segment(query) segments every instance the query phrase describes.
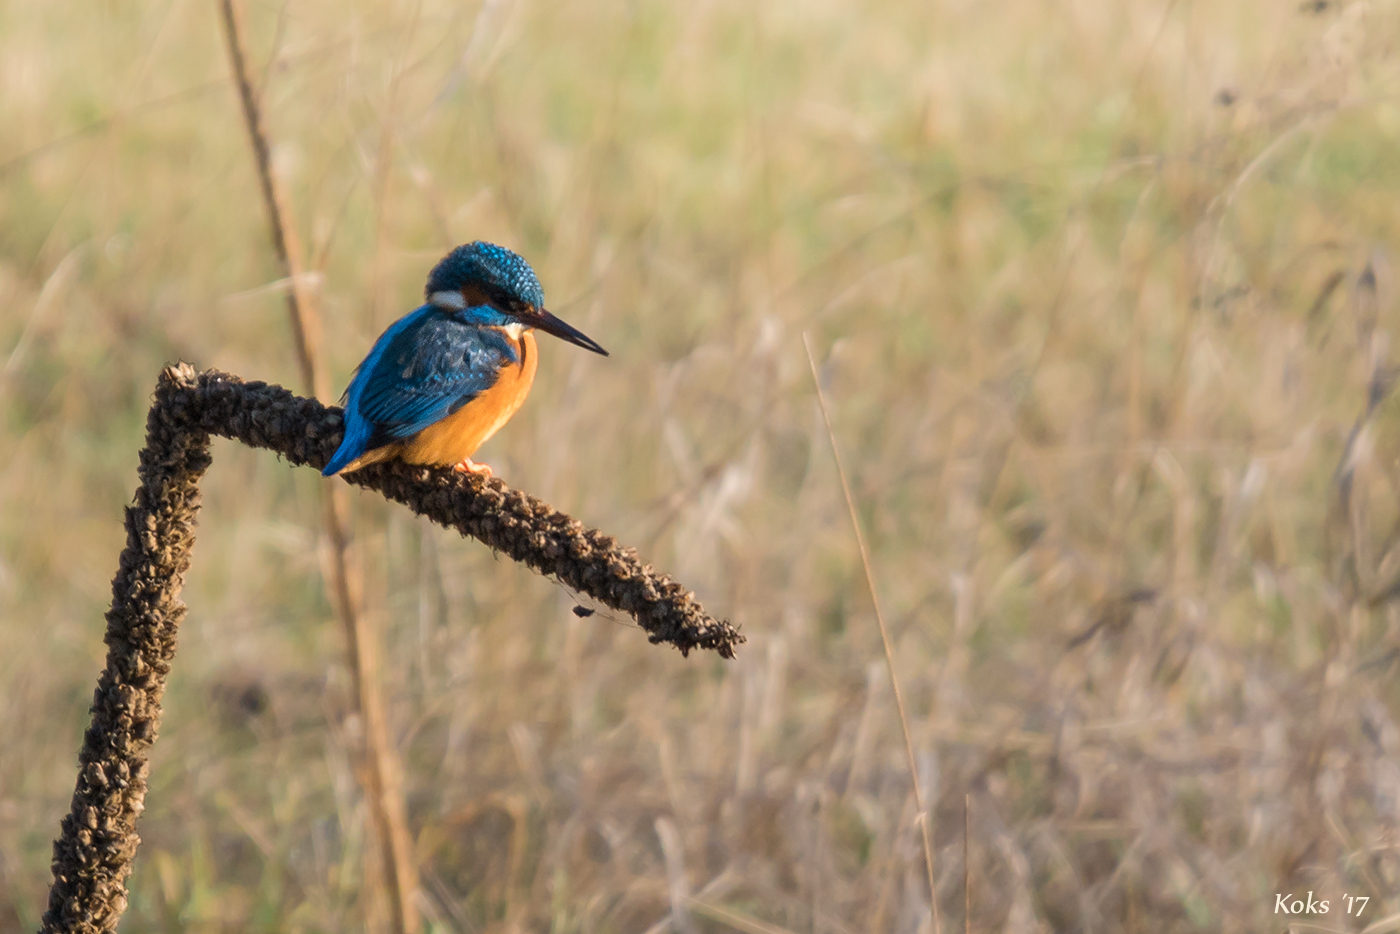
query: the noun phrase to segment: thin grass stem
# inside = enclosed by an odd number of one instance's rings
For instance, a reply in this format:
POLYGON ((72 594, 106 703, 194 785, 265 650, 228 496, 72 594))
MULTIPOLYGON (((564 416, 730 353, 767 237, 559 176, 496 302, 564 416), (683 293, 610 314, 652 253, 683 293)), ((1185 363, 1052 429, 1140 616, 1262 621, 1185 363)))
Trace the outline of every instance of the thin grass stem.
MULTIPOLYGON (((422 927, 415 896, 419 887, 398 765, 390 743, 379 674, 377 633, 361 606, 362 585, 351 561, 350 505, 344 484, 327 484, 322 493, 322 527, 329 545, 326 566, 330 596, 344 631, 357 711, 364 724, 361 782, 368 803, 383 885, 389 900, 393 934, 414 934, 422 927)), ((326 398, 329 382, 321 352, 322 329, 315 296, 304 270, 303 251, 284 191, 271 165, 271 149, 248 66, 241 12, 236 0, 220 0, 225 38, 268 217, 272 243, 283 275, 290 283, 286 296, 302 384, 315 397, 326 398)))
POLYGON ((817 398, 835 460, 842 489, 856 537, 867 583, 876 617, 896 704, 917 811, 916 820, 921 830, 935 934, 941 934, 941 916, 937 897, 931 839, 929 825, 931 817, 923 799, 903 695, 894 665, 892 644, 881 608, 868 549, 856 510, 824 395, 808 334, 803 331, 803 341, 814 383, 817 398))

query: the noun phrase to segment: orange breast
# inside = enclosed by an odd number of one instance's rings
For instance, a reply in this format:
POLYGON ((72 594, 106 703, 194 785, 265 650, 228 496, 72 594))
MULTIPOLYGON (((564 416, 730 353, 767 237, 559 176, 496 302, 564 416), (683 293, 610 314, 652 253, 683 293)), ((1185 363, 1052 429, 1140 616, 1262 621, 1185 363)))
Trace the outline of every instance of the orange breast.
POLYGON ((478 447, 498 431, 518 410, 529 393, 537 368, 537 351, 535 339, 530 331, 524 331, 519 340, 511 340, 521 363, 503 369, 494 385, 453 414, 420 432, 400 446, 399 456, 407 463, 449 465, 455 464, 474 454, 478 447))

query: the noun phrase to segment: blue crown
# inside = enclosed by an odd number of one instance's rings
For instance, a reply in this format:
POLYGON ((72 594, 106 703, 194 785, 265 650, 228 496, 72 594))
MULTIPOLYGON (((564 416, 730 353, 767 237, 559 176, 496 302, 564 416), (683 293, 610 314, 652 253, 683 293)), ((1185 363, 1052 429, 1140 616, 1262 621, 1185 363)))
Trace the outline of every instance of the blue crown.
POLYGON ((476 241, 455 248, 435 266, 428 277, 425 294, 429 299, 435 293, 445 291, 458 291, 469 285, 476 285, 510 302, 521 302, 537 308, 545 306, 542 288, 534 271, 523 258, 509 249, 482 241, 476 241))

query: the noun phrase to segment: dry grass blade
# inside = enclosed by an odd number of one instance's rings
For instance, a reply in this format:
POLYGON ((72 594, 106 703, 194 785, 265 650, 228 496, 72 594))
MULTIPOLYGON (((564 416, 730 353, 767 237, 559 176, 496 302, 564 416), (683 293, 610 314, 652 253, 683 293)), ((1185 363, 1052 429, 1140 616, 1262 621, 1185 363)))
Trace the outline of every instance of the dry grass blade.
MULTIPOLYGON (((407 821, 400 769, 389 739, 378 668, 378 635, 360 604, 361 587, 350 560, 350 507, 343 485, 326 487, 322 494, 322 526, 330 545, 326 569, 332 600, 346 638, 348 663, 355 691, 355 702, 365 726, 361 782, 365 792, 394 934, 413 934, 422 927, 415 899, 419 883, 407 821)), ((287 302, 303 386, 319 399, 329 393, 328 379, 321 353, 321 328, 318 310, 304 270, 303 254, 285 195, 271 166, 270 147, 257 97, 250 78, 240 11, 234 0, 221 0, 220 6, 230 59, 240 96, 247 135, 252 146, 273 244, 284 277, 288 280, 287 302)))
POLYGON ((704 901, 697 898, 690 898, 687 903, 695 912, 743 933, 744 934, 793 934, 789 930, 751 917, 738 911, 704 901))
MULTIPOLYGON (((277 387, 180 366, 165 369, 147 420, 147 443, 141 454, 141 484, 126 514, 127 539, 112 586, 112 604, 107 616, 108 657, 92 701, 91 722, 79 755, 79 773, 69 813, 54 844, 53 881, 42 931, 92 933, 114 931, 127 904, 126 881, 139 840, 134 825, 144 806, 149 749, 158 734, 164 690, 185 608, 179 596, 190 561, 200 496, 198 483, 210 463, 210 436, 217 434, 276 451, 295 464, 322 466, 340 442, 340 413, 277 387)), ((391 464, 353 475, 354 481, 384 493, 445 526, 456 528, 635 617, 657 642, 670 641, 686 653, 692 647, 714 648, 728 658, 742 638, 728 623, 709 619, 691 594, 606 536, 499 481, 469 480, 446 470, 391 464)))
POLYGON ((290 214, 285 194, 271 165, 271 147, 263 124, 261 110, 248 70, 241 11, 235 0, 220 0, 221 18, 249 142, 252 146, 262 197, 268 214, 270 235, 282 274, 289 282, 287 297, 298 363, 304 386, 317 397, 322 397, 330 391, 320 356, 321 330, 318 312, 305 276, 301 244, 294 225, 289 222, 290 214))
POLYGON ((1362 930, 1361 934, 1386 934, 1389 932, 1400 930, 1400 912, 1378 920, 1369 925, 1362 930))
POLYGON ((966 934, 970 934, 971 928, 971 898, 970 875, 970 794, 965 794, 963 829, 964 833, 963 846, 964 904, 964 929, 966 934))
POLYGON ((929 823, 931 816, 925 805, 920 784, 904 700, 893 661, 893 649, 880 604, 867 547, 835 436, 808 335, 804 331, 803 340, 820 409, 834 456, 843 493, 855 533, 867 583, 875 613, 895 699, 903 737, 909 773, 918 813, 916 819, 920 827, 925 858, 931 908, 936 932, 941 932, 941 917, 938 903, 929 823))
POLYGON ((655 822, 655 830, 662 847, 665 863, 672 909, 671 919, 674 926, 681 934, 699 934, 697 929, 687 909, 690 898, 684 865, 683 846, 678 829, 673 821, 665 817, 660 817, 655 822))

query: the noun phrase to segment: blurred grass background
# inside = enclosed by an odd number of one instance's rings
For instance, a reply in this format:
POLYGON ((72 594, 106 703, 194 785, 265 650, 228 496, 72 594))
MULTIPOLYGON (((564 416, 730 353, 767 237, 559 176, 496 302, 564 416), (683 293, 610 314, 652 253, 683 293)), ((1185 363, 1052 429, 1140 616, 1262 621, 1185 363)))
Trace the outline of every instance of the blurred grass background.
MULTIPOLYGON (((1400 13, 1395 2, 1131 0, 1119 3, 663 2, 255 3, 247 11, 276 158, 321 280, 328 352, 339 389, 380 330, 418 302, 427 269, 452 245, 480 237, 514 247, 536 266, 553 309, 610 348, 606 361, 546 339, 533 400, 481 454, 508 481, 639 547, 749 635, 735 663, 652 648, 628 620, 575 617, 564 589, 367 495, 355 497, 369 608, 383 630, 392 731, 403 759, 427 917, 435 931, 930 931, 912 794, 873 614, 799 338, 811 331, 893 633, 923 785, 931 801, 943 930, 962 929, 962 802, 969 795, 974 930, 1197 931, 1276 927, 1275 894, 1312 890, 1332 908, 1315 922, 1353 930, 1400 910, 1400 613, 1400 420, 1395 401, 1393 244, 1400 232, 1400 13), (1342 894, 1372 896, 1362 918, 1346 917, 1342 894), (677 886, 693 894, 689 917, 671 915, 677 886)), ((213 4, 165 0, 151 4, 0 4, 0 931, 35 930, 46 892, 50 843, 66 810, 150 392, 161 364, 176 358, 294 386, 296 362, 213 4)), ((162 737, 156 748, 127 930, 359 931, 373 912, 361 886, 366 816, 346 752, 355 733, 340 637, 319 579, 317 475, 217 441, 162 737)))

